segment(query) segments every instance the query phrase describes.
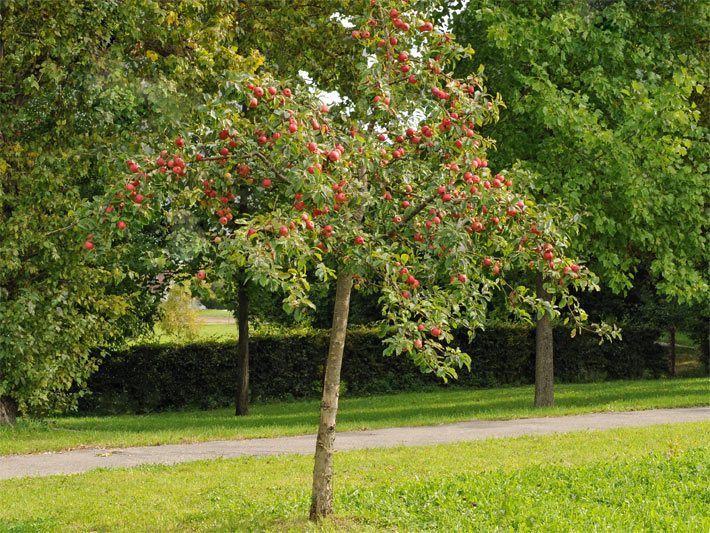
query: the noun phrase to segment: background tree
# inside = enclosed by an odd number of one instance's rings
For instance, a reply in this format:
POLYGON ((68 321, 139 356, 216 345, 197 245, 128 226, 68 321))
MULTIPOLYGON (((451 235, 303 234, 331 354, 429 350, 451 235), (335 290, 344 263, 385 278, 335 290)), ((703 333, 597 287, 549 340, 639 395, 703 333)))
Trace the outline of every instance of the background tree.
POLYGON ((239 22, 238 35, 240 47, 243 51, 257 50, 266 57, 272 72, 281 78, 295 79, 303 73, 307 74, 318 89, 324 91, 334 91, 346 98, 351 97, 357 88, 356 56, 361 51, 354 41, 342 40, 343 24, 348 24, 352 15, 361 9, 363 1, 333 0, 257 0, 249 2, 241 2, 236 15, 239 22))
POLYGON ((136 289, 136 284, 151 285, 153 274, 166 268, 166 259, 160 251, 167 228, 156 226, 119 251, 112 264, 122 264, 122 269, 83 263, 77 241, 76 212, 85 200, 103 192, 107 179, 117 171, 111 164, 122 152, 133 152, 162 138, 174 128, 194 123, 202 94, 215 92, 224 71, 253 69, 259 62, 258 57, 241 58, 235 47, 234 0, 187 1, 172 5, 132 0, 123 2, 83 1, 51 2, 23 0, 0 3, 0 180, 0 407, 0 423, 12 422, 17 409, 26 414, 69 408, 94 365, 88 350, 150 326, 158 295, 136 289))
MULTIPOLYGON (((649 271, 659 293, 682 303, 708 299, 707 260, 707 167, 708 153, 707 130, 698 103, 706 102, 703 92, 707 85, 707 36, 710 32, 710 6, 702 1, 640 1, 534 0, 520 3, 511 0, 472 0, 454 22, 462 41, 475 45, 477 57, 462 64, 459 73, 476 72, 483 61, 490 85, 504 96, 509 109, 488 131, 499 140, 497 158, 504 167, 519 161, 538 176, 531 191, 538 200, 560 200, 581 215, 585 228, 573 251, 589 260, 606 285, 616 292, 628 291, 638 270, 649 271)), ((540 342, 537 353, 538 366, 548 369, 544 384, 541 375, 536 378, 536 405, 551 405, 552 343, 540 342)), ((549 338, 550 323, 546 319, 537 325, 540 339, 549 338)))
POLYGON ((199 315, 196 308, 193 307, 193 299, 190 287, 183 284, 176 284, 171 287, 165 300, 159 305, 160 319, 158 324, 162 332, 176 339, 181 342, 187 342, 192 341, 197 338, 201 324, 199 315))
MULTIPOLYGON (((380 287, 386 354, 407 354, 424 370, 445 379, 456 377, 458 368, 469 364, 469 356, 447 345, 457 327, 473 332, 482 325, 492 293, 503 291, 513 313, 522 320, 568 309, 577 329, 585 317, 568 288, 595 288, 594 279, 586 269, 563 255, 570 238, 554 225, 555 209, 529 201, 513 191, 512 176, 491 171, 485 153, 491 142, 478 133, 478 128, 496 118, 498 101, 486 93, 479 76, 460 81, 451 75, 457 58, 472 52, 455 43, 453 36, 436 30, 423 12, 399 12, 400 2, 371 3, 363 16, 357 17, 350 37, 361 45, 357 100, 339 109, 329 109, 301 87, 275 80, 266 70, 252 77, 233 75, 225 79, 218 98, 211 104, 203 127, 175 140, 175 148, 161 150, 159 157, 127 162, 131 174, 119 188, 129 192, 130 208, 100 215, 95 250, 102 253, 127 230, 138 231, 156 217, 169 217, 172 210, 189 210, 211 227, 213 252, 205 255, 205 266, 194 274, 198 285, 212 279, 231 280, 238 274, 267 289, 285 291, 284 308, 298 315, 310 306, 308 272, 336 286, 330 345, 327 357, 314 469, 311 519, 318 519, 332 512, 332 462, 341 368, 352 288, 380 287), (527 269, 545 271, 544 288, 551 298, 539 298, 528 288, 507 283, 507 274, 527 269), (260 209, 240 210, 244 196, 260 209)), ((112 206, 121 200, 113 193, 107 200, 112 206)))

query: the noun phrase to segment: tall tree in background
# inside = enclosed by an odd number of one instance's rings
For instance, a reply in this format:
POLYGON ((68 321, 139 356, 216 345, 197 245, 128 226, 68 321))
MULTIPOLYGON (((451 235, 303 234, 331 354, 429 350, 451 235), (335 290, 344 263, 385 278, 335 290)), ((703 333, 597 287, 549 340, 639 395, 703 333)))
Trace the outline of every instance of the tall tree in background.
MULTIPOLYGON (((465 62, 460 73, 474 72, 482 62, 491 87, 502 94, 509 110, 487 131, 498 140, 497 159, 506 167, 518 162, 539 176, 532 191, 538 199, 560 200, 581 214, 586 230, 575 244, 575 253, 588 259, 605 284, 618 293, 629 289, 639 268, 649 270, 660 293, 681 302, 708 301, 708 176, 707 48, 710 31, 710 4, 699 0, 638 1, 536 0, 472 0, 455 21, 455 30, 463 41, 476 47, 476 59, 465 62)), ((539 320, 536 360, 536 406, 552 405, 552 340, 549 319, 539 320)))
POLYGON ((215 93, 224 71, 252 70, 260 63, 257 57, 243 58, 236 52, 236 0, 186 1, 174 4, 129 0, 121 2, 83 1, 44 2, 37 0, 1 1, 0 8, 0 252, 0 423, 12 422, 17 412, 38 413, 70 407, 94 365, 88 349, 140 330, 158 298, 136 288, 135 279, 141 279, 144 288, 151 283, 152 274, 166 268, 166 259, 157 243, 165 241, 166 228, 155 227, 115 253, 124 254, 121 270, 80 262, 75 213, 87 198, 103 193, 107 178, 116 174, 112 164, 124 152, 134 152, 143 143, 156 142, 176 127, 193 123, 204 93, 215 93))

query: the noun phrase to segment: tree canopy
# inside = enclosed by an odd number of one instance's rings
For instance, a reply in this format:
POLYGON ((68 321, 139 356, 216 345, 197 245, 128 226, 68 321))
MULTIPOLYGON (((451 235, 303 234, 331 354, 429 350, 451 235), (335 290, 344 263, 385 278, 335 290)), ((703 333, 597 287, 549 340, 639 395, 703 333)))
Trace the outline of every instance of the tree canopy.
POLYGON ((171 135, 174 128, 192 123, 203 94, 215 92, 224 71, 253 70, 262 60, 256 56, 242 57, 237 52, 233 0, 186 1, 174 6, 134 0, 122 2, 84 1, 46 2, 23 0, 0 4, 0 173, 0 398, 17 404, 24 413, 64 408, 72 404, 73 393, 95 366, 88 357, 90 348, 143 329, 157 298, 145 289, 162 254, 156 244, 163 241, 166 231, 156 227, 122 249, 120 266, 86 265, 78 241, 77 213, 88 198, 102 193, 123 154, 171 135))
POLYGON ((707 36, 710 32, 710 7, 703 1, 641 1, 533 0, 520 3, 512 0, 472 0, 454 22, 461 39, 476 48, 476 58, 466 61, 460 73, 473 72, 484 62, 489 85, 502 95, 508 109, 488 131, 498 140, 496 157, 506 167, 518 162, 536 174, 534 193, 538 198, 558 199, 581 214, 586 230, 575 244, 575 252, 589 259, 606 284, 618 292, 628 290, 638 269, 650 270, 661 293, 684 301, 707 297, 707 238, 708 144, 706 88, 708 84, 707 36))

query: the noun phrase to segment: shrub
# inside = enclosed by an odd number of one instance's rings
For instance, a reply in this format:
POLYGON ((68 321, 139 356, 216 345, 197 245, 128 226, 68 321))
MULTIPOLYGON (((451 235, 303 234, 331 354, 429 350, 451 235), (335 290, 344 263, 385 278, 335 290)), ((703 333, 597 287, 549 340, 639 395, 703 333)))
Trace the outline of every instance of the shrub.
MULTIPOLYGON (((150 345, 136 346, 108 355, 88 384, 93 394, 82 400, 81 410, 105 412, 142 412, 189 407, 207 408, 230 405, 234 399, 236 367, 236 342, 204 342, 184 345, 150 345)), ((462 369, 457 380, 445 385, 431 375, 423 374, 405 357, 383 357, 381 341, 372 329, 358 328, 349 331, 342 373, 348 394, 357 395, 418 390, 441 386, 486 387, 532 383, 534 378, 534 331, 526 327, 504 324, 479 332, 471 344, 463 334, 458 337, 458 345, 472 356, 471 372, 462 369)), ((299 330, 252 337, 251 348, 251 396, 256 400, 317 397, 321 387, 329 333, 324 330, 299 330)), ((599 345, 596 336, 571 337, 566 329, 556 328, 556 376, 559 381, 570 382, 659 376, 666 370, 666 356, 663 350, 654 344, 659 332, 651 328, 630 327, 624 329, 624 340, 599 345)))
POLYGON ((160 304, 160 311, 161 317, 158 323, 161 330, 168 335, 176 339, 181 343, 190 342, 194 341, 198 336, 201 323, 198 312, 192 305, 192 295, 189 285, 184 284, 176 284, 172 286, 165 301, 160 304))

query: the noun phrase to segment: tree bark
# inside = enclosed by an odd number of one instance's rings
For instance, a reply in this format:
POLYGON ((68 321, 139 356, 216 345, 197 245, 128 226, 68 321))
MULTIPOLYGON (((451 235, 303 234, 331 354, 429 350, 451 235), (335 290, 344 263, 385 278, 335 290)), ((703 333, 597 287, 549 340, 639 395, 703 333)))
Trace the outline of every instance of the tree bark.
MULTIPOLYGON (((239 285, 237 298, 238 302, 237 318, 238 326, 237 365, 235 409, 235 416, 248 416, 249 404, 249 311, 250 304, 247 278, 243 270, 238 278, 239 285)), ((242 186, 239 192, 238 210, 241 215, 248 214, 249 191, 248 187, 242 186)))
MULTIPOLYGON (((548 407, 553 406, 554 400, 554 392, 553 331, 550 313, 546 312, 536 323, 536 342, 535 365, 535 398, 534 403, 535 407, 548 407)), ((544 289, 543 284, 544 280, 542 274, 537 274, 536 287, 537 296, 546 301, 551 301, 551 295, 544 289)))
POLYGON ((323 518, 332 513, 333 491, 332 485, 333 465, 333 452, 339 396, 340 378, 347 327, 351 292, 352 288, 352 276, 341 271, 338 275, 329 350, 327 358, 320 414, 320 421, 316 445, 312 492, 312 500, 310 512, 310 519, 315 521, 323 518))
POLYGON ((670 351, 669 372, 672 377, 675 377, 677 373, 677 367, 676 363, 677 359, 676 354, 676 326, 669 327, 670 341, 669 343, 670 351))
POLYGON ((710 377, 710 319, 706 318, 703 321, 703 333, 702 338, 700 343, 700 347, 702 356, 702 360, 706 375, 710 377))
POLYGON ((8 397, 0 397, 0 426, 13 425, 15 424, 17 415, 17 406, 16 402, 12 399, 8 397))
POLYGON ((236 405, 235 416, 244 416, 248 415, 249 405, 249 308, 250 304, 248 288, 247 284, 240 284, 238 291, 238 310, 237 314, 238 326, 237 367, 236 405))

